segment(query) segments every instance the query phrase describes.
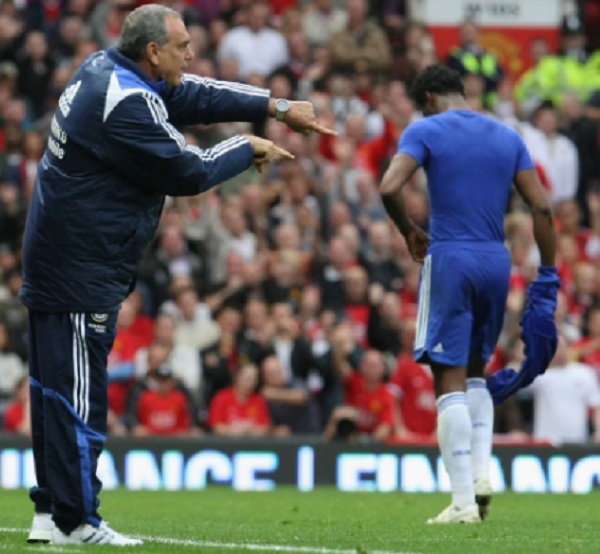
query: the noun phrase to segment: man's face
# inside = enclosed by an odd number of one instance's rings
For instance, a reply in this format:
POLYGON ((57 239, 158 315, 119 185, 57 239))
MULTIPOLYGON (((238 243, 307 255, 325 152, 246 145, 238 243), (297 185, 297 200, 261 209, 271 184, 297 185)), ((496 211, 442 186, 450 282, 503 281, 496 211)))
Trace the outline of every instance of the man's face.
POLYGON ((166 82, 169 87, 181 85, 184 70, 193 57, 193 53, 190 43, 190 38, 183 22, 179 17, 170 16, 166 18, 166 25, 169 38, 169 42, 163 48, 158 48, 156 52, 157 68, 160 77, 166 82))
POLYGON ((477 26, 473 22, 468 22, 463 25, 461 31, 462 43, 466 46, 476 45, 479 40, 479 34, 477 26))

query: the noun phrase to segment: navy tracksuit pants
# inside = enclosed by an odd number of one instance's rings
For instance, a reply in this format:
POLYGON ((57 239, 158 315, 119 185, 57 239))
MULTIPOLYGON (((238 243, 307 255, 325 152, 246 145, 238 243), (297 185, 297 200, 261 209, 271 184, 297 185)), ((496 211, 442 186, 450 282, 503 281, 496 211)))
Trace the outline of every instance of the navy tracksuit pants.
POLYGON ((32 434, 37 486, 31 489, 30 495, 37 512, 52 513, 57 526, 68 533, 84 522, 98 526, 100 522, 98 497, 102 484, 96 475, 97 461, 103 449, 107 430, 107 359, 116 335, 117 312, 106 314, 78 313, 43 313, 29 310, 29 354, 32 434))

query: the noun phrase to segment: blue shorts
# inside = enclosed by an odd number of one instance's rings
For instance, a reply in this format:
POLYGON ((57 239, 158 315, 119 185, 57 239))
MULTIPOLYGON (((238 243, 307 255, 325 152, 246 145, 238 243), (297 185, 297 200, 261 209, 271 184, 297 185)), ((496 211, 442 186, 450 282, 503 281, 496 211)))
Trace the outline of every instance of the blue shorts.
POLYGON ((415 361, 430 362, 453 366, 467 366, 470 353, 478 353, 486 362, 495 348, 502 328, 507 298, 511 265, 510 255, 502 243, 491 243, 445 242, 435 244, 430 247, 421 272, 419 299, 414 355, 415 361))

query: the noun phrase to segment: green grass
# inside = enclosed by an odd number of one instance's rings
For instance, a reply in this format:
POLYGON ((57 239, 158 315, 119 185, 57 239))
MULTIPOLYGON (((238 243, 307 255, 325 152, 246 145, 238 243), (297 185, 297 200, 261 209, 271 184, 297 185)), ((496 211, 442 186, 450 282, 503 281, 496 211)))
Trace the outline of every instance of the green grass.
MULTIPOLYGON (((283 488, 275 492, 239 493, 222 487, 195 492, 144 492, 108 491, 102 494, 102 515, 119 531, 136 535, 233 544, 228 548, 205 544, 175 545, 146 541, 143 546, 129 549, 110 547, 64 547, 30 546, 25 543, 25 533, 0 531, 0 552, 48 552, 85 551, 154 553, 199 552, 210 554, 240 552, 275 552, 266 548, 243 549, 242 544, 286 546, 285 552, 293 552, 290 547, 311 547, 303 554, 319 554, 318 548, 333 549, 340 552, 321 551, 325 554, 342 554, 342 550, 364 554, 374 551, 453 554, 484 553, 550 553, 573 554, 600 552, 600 492, 585 496, 505 494, 495 496, 490 517, 484 524, 452 526, 428 526, 423 523, 447 505, 450 496, 441 494, 363 493, 341 493, 328 488, 305 493, 283 488)), ((0 491, 0 528, 25 529, 31 523, 32 508, 24 491, 0 491)))

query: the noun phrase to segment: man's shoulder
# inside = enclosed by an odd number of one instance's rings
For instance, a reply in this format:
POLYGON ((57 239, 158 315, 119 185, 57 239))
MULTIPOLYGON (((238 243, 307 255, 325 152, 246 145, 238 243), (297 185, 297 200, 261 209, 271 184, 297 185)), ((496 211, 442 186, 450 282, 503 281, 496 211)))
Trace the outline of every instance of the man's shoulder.
POLYGON ((424 117, 413 121, 403 130, 402 136, 406 134, 409 136, 415 134, 420 134, 429 130, 430 130, 436 126, 435 116, 431 116, 429 117, 424 117))
POLYGON ((228 402, 235 398, 235 393, 233 387, 228 387, 217 392, 213 398, 213 402, 227 403, 228 402))

